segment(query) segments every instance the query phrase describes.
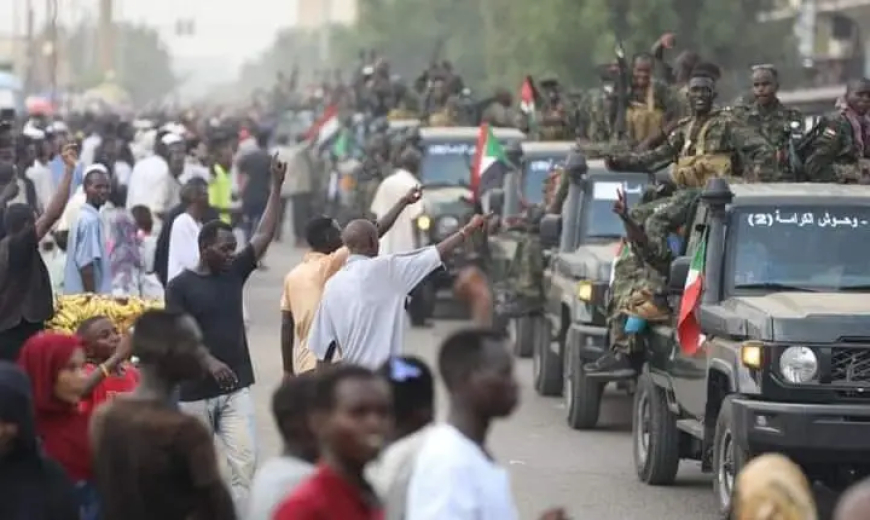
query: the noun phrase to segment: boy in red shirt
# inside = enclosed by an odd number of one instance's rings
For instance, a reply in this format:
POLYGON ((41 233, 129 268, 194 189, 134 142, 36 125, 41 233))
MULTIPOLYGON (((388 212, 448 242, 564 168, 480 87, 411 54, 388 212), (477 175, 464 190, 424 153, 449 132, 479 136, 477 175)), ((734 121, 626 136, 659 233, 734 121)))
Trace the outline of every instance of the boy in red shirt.
POLYGON ((384 520, 384 510, 374 490, 364 478, 364 467, 378 455, 384 445, 391 422, 391 404, 390 389, 386 381, 368 369, 359 366, 338 364, 330 367, 318 376, 314 394, 312 422, 321 447, 321 460, 314 474, 292 491, 290 495, 276 510, 273 520, 318 520, 322 519, 359 520, 384 520))
POLYGON ((104 316, 97 316, 84 321, 77 330, 77 334, 82 340, 86 356, 85 370, 88 376, 85 394, 80 403, 81 411, 91 413, 102 403, 113 398, 116 394, 132 392, 139 383, 139 372, 128 360, 131 348, 129 337, 122 338, 112 321, 104 316))

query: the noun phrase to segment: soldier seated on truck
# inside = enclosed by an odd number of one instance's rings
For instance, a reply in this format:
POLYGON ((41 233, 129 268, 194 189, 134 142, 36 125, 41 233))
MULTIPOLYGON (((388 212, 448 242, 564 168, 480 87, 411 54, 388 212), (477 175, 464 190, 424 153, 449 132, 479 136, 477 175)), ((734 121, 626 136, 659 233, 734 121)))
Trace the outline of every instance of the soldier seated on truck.
MULTIPOLYGON (((608 306, 608 326, 610 337, 610 351, 594 362, 584 366, 584 370, 589 373, 606 373, 616 376, 628 376, 634 373, 631 357, 642 352, 643 342, 641 336, 648 328, 649 324, 667 321, 672 316, 664 296, 665 275, 644 262, 625 239, 613 264, 613 279, 610 286, 608 306)), ((644 224, 668 199, 674 188, 669 182, 646 188, 639 205, 627 211, 622 193, 614 205, 614 212, 621 214, 627 212, 627 217, 641 228, 644 224)))

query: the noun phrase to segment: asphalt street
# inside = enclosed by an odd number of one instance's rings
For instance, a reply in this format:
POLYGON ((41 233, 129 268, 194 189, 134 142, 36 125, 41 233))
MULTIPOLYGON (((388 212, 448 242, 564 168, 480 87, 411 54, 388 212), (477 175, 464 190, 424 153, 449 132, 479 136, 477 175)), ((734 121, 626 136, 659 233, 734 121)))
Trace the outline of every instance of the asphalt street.
MULTIPOLYGON (((637 480, 632 464, 630 423, 631 401, 625 394, 612 393, 605 396, 599 430, 590 432, 573 431, 565 423, 565 410, 560 399, 539 397, 533 389, 531 360, 519 360, 516 369, 522 388, 521 405, 513 416, 495 425, 491 438, 491 447, 498 459, 509 468, 521 519, 536 519, 541 511, 554 506, 564 506, 574 519, 593 518, 600 520, 715 520, 714 503, 709 476, 701 473, 697 463, 683 462, 676 485, 665 488, 648 487, 637 480)), ((282 376, 279 338, 280 320, 279 301, 283 276, 301 259, 303 251, 281 243, 275 243, 269 253, 266 262, 268 269, 252 276, 246 289, 246 300, 250 317, 249 341, 257 377, 255 392, 261 461, 280 451, 280 441, 270 413, 270 395, 282 376)), ((433 366, 439 344, 451 331, 463 325, 462 321, 439 320, 429 329, 412 329, 407 339, 406 353, 420 356, 433 366)), ((439 406, 445 403, 444 393, 439 392, 439 406)))

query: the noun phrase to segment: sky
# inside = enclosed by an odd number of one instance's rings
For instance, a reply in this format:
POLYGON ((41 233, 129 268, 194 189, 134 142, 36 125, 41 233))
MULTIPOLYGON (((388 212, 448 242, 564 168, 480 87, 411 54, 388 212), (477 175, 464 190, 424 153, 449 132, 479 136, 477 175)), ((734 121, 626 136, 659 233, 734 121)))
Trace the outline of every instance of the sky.
MULTIPOLYGON (((188 63, 193 58, 219 63, 228 70, 235 70, 244 60, 255 56, 269 45, 277 30, 293 24, 296 10, 296 0, 115 0, 116 18, 137 22, 142 22, 155 27, 162 32, 172 52, 181 62, 188 63), (174 24, 178 19, 196 19, 196 33, 193 37, 179 38, 174 35, 174 24)), ((25 7, 28 1, 32 2, 38 24, 46 20, 47 4, 49 0, 0 0, 0 34, 23 33, 25 25, 25 7)), ((57 0, 60 11, 59 17, 61 21, 70 22, 89 16, 96 17, 99 0, 57 0)))

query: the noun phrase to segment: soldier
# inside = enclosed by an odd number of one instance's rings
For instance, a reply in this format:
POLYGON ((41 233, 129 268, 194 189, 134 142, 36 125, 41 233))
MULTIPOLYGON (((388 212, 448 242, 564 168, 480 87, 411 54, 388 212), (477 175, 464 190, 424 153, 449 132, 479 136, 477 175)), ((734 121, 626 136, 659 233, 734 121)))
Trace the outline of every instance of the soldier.
POLYGON ((433 73, 430 76, 430 82, 426 98, 425 107, 429 125, 434 126, 453 126, 455 119, 454 108, 451 103, 451 96, 448 90, 448 85, 444 77, 433 73))
MULTIPOLYGON (((629 357, 639 350, 638 335, 627 333, 625 327, 628 316, 638 316, 650 323, 669 318, 669 310, 662 298, 665 280, 664 275, 644 262, 643 258, 637 253, 629 242, 623 241, 612 266, 614 273, 607 310, 610 335, 610 351, 594 362, 584 366, 585 372, 594 373, 634 372, 629 357)), ((647 220, 664 206, 672 192, 671 187, 656 187, 646 189, 641 204, 628 211, 628 218, 642 228, 647 220)), ((620 199, 614 207, 615 212, 620 213, 625 211, 624 200, 620 199)))
POLYGON ((674 177, 676 182, 685 184, 686 179, 705 179, 712 176, 745 176, 762 180, 774 180, 780 177, 776 164, 774 152, 770 146, 760 135, 745 128, 727 111, 715 110, 713 105, 716 95, 716 80, 707 67, 698 67, 690 80, 688 93, 692 105, 693 115, 680 121, 664 143, 650 151, 622 154, 605 157, 608 167, 615 170, 628 171, 655 171, 675 163, 674 177))
POLYGON ((870 110, 870 79, 859 79, 848 83, 844 101, 838 110, 822 118, 813 132, 810 154, 805 163, 805 172, 811 182, 833 182, 848 183, 867 182, 870 171, 870 123, 868 123, 868 110, 870 110))
POLYGON ((600 84, 598 88, 590 89, 586 94, 578 110, 578 120, 577 124, 580 136, 594 143, 604 143, 616 138, 613 126, 613 109, 615 100, 616 76, 618 72, 618 64, 612 63, 598 66, 600 84))
POLYGON ((483 111, 482 118, 482 123, 486 123, 494 127, 513 127, 516 117, 511 107, 514 99, 508 90, 502 88, 497 90, 492 100, 483 111))
POLYGON ((537 115, 538 126, 533 135, 534 140, 551 141, 561 141, 572 140, 575 135, 575 125, 572 121, 573 110, 562 96, 562 90, 557 77, 553 75, 546 75, 539 84, 544 103, 537 115))
POLYGON ((626 119, 629 140, 633 143, 641 143, 662 130, 668 123, 677 119, 679 108, 676 98, 668 85, 652 77, 655 59, 650 53, 640 53, 633 60, 631 75, 631 89, 629 95, 626 119))
POLYGON ((736 118, 755 130, 766 139, 776 152, 778 165, 785 178, 796 180, 796 171, 797 165, 791 165, 789 158, 789 146, 792 133, 792 123, 803 126, 803 117, 798 110, 784 106, 776 95, 779 87, 777 70, 771 65, 757 65, 752 68, 753 99, 751 103, 735 105, 731 110, 736 118))

